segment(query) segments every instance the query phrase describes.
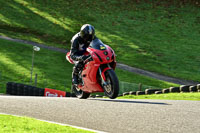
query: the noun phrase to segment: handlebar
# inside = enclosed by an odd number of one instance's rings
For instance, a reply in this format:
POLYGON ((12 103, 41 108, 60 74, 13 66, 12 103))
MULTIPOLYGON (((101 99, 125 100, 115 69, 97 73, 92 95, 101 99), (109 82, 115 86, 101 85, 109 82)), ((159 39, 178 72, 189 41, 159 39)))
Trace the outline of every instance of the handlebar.
POLYGON ((85 64, 90 61, 94 61, 93 60, 92 56, 88 57, 84 62, 84 64, 85 64))

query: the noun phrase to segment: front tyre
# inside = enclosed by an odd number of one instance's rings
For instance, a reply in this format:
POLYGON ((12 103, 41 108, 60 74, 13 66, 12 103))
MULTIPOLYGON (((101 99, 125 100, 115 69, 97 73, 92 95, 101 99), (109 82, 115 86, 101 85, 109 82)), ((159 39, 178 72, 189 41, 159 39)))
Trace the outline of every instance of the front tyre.
POLYGON ((90 93, 87 93, 78 88, 77 86, 73 85, 72 86, 71 90, 72 88, 72 92, 74 92, 77 98, 82 99, 87 99, 90 95, 90 93))
POLYGON ((106 71, 105 73, 106 83, 108 84, 103 86, 106 97, 107 95, 110 99, 114 99, 118 96, 119 90, 119 81, 113 69, 110 69, 106 71))

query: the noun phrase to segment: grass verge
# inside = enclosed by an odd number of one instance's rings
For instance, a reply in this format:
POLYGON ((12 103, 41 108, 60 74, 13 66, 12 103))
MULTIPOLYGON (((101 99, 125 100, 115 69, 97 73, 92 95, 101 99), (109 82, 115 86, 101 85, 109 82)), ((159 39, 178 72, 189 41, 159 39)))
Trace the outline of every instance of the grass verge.
POLYGON ((90 131, 86 131, 81 129, 77 129, 69 126, 64 126, 50 123, 37 120, 32 118, 24 117, 19 117, 8 115, 4 115, 0 114, 0 132, 5 133, 14 133, 12 132, 19 133, 25 132, 28 133, 48 133, 52 132, 57 133, 72 133, 70 132, 77 133, 93 133, 90 131))
POLYGON ((167 100, 193 100, 200 101, 200 93, 196 93, 198 92, 194 93, 176 93, 160 94, 144 95, 134 96, 136 95, 130 95, 119 97, 117 98, 120 99, 152 99, 167 100))
MULTIPOLYGON (((33 83, 30 85, 34 85, 34 79, 36 73, 38 76, 37 82, 37 86, 43 88, 52 88, 60 90, 68 91, 70 90, 72 65, 67 62, 65 56, 65 54, 57 52, 51 51, 45 49, 41 49, 39 52, 35 52, 34 57, 33 81, 33 83)), ((15 82, 27 84, 30 84, 30 77, 31 73, 32 59, 33 47, 25 44, 17 43, 1 39, 0 42, 0 71, 1 75, 0 80, 1 84, 0 88, 4 90, 5 90, 5 86, 6 82, 10 81, 11 82, 15 82)))

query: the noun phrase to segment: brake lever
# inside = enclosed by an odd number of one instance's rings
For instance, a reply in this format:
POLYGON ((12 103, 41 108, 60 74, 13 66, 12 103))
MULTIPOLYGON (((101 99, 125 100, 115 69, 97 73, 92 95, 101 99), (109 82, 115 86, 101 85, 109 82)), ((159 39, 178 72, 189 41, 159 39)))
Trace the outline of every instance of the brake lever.
POLYGON ((85 60, 84 63, 85 64, 90 61, 94 61, 93 60, 92 56, 91 56, 85 60))
POLYGON ((91 57, 89 57, 88 61, 93 61, 92 55, 91 57))

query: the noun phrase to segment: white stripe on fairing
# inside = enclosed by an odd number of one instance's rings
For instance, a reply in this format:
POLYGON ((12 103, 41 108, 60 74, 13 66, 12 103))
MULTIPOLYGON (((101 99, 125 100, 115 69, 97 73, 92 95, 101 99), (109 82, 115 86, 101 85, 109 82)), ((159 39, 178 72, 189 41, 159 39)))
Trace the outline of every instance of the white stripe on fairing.
MULTIPOLYGON (((37 118, 33 118, 40 121, 41 121, 50 123, 59 125, 64 126, 68 126, 79 129, 90 131, 98 133, 107 133, 105 132, 96 130, 85 128, 72 125, 59 123, 57 122, 50 121, 38 119, 37 118)), ((9 115, 19 117, 29 117, 27 116, 22 116, 10 114, 4 113, 0 113, 0 114, 5 115, 9 115)), ((30 116, 29 118, 31 118, 30 116)))

